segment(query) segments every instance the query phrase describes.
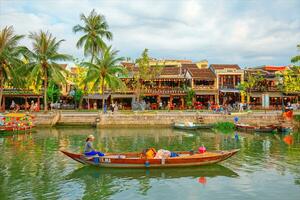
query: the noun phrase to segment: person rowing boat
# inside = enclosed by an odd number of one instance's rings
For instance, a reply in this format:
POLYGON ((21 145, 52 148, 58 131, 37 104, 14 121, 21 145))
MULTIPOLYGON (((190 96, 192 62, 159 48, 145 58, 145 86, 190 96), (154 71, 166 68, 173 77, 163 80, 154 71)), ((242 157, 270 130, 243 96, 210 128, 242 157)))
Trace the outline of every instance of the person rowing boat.
POLYGON ((95 151, 95 149, 93 147, 92 141, 93 142, 95 138, 93 135, 89 135, 86 140, 84 152, 85 157, 86 156, 93 156, 97 155, 100 156, 104 156, 104 153, 97 151, 95 151))

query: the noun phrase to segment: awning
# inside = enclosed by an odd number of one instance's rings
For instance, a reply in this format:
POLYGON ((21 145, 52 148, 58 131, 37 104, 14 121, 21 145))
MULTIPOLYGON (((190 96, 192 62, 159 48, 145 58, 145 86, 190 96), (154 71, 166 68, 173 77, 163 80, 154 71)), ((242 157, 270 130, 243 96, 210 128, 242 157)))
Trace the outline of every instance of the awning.
POLYGON ((134 98, 137 96, 133 94, 113 94, 112 93, 111 98, 134 98))
POLYGON ((240 90, 234 89, 221 89, 220 92, 227 93, 240 93, 240 90))
POLYGON ((195 91, 195 95, 216 95, 217 93, 217 91, 195 91))
POLYGON ((107 99, 109 96, 109 94, 99 95, 101 94, 91 94, 83 96, 84 99, 104 99, 102 98, 107 99))

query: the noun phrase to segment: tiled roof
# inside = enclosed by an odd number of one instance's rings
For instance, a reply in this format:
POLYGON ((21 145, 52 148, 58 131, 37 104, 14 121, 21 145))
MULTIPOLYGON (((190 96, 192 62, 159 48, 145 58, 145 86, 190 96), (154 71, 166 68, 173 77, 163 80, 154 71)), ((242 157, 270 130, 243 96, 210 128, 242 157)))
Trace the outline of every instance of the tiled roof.
POLYGON ((167 61, 165 62, 171 61, 172 63, 172 61, 181 63, 182 64, 191 64, 192 62, 192 60, 174 60, 170 59, 169 61, 168 59, 164 61, 167 61))
POLYGON ((182 68, 184 69, 191 68, 189 69, 196 68, 194 69, 198 68, 196 64, 192 63, 188 64, 182 64, 182 68))
POLYGON ((209 66, 215 70, 230 69, 240 69, 239 65, 235 64, 212 64, 209 66))
POLYGON ((122 65, 127 68, 131 68, 135 66, 135 63, 127 62, 121 62, 121 66, 122 65))
POLYGON ((194 65, 188 65, 188 66, 186 65, 184 66, 188 71, 191 75, 193 79, 194 78, 205 80, 213 80, 215 79, 215 75, 210 69, 206 68, 199 69, 196 64, 192 64, 194 65))
POLYGON ((210 69, 206 68, 199 69, 196 64, 182 64, 182 68, 185 70, 189 70, 188 71, 191 75, 194 78, 206 80, 211 80, 215 79, 215 75, 210 69))
POLYGON ((180 75, 180 68, 178 67, 164 67, 161 72, 161 75, 176 75, 176 76, 180 75))
POLYGON ((287 67, 285 66, 266 66, 262 67, 263 70, 270 71, 283 71, 287 69, 287 67))

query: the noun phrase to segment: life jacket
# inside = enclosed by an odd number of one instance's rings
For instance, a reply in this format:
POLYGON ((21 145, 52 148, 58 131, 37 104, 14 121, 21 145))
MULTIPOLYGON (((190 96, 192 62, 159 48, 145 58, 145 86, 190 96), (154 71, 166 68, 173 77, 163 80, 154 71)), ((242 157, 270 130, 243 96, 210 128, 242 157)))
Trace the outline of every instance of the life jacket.
POLYGON ((156 150, 153 148, 149 148, 146 152, 145 154, 147 159, 153 159, 154 158, 156 154, 156 150))

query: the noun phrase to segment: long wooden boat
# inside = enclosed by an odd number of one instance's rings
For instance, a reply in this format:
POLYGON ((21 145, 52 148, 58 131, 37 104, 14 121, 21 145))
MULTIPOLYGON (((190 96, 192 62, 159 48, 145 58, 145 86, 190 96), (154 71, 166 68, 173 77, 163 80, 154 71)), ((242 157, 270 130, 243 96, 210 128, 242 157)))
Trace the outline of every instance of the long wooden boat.
POLYGON ((240 131, 251 132, 255 132, 256 127, 254 126, 253 126, 246 124, 235 124, 236 129, 240 131))
POLYGON ((264 126, 256 126, 245 124, 235 124, 236 129, 241 131, 250 132, 265 132, 265 133, 274 131, 276 128, 277 127, 272 125, 264 126))
POLYGON ((201 154, 197 153, 190 155, 190 152, 186 151, 176 152, 179 156, 177 157, 173 157, 165 159, 147 159, 140 156, 140 153, 108 153, 102 157, 87 157, 82 154, 73 153, 65 150, 59 150, 64 154, 76 161, 88 165, 92 165, 100 167, 117 168, 158 168, 179 167, 194 166, 207 165, 217 163, 227 159, 235 154, 240 150, 238 149, 228 151, 224 151, 206 152, 201 154))
POLYGON ((189 124, 181 123, 174 123, 173 122, 172 127, 176 129, 187 130, 205 129, 208 129, 213 127, 213 125, 211 124, 203 124, 193 123, 189 124))

